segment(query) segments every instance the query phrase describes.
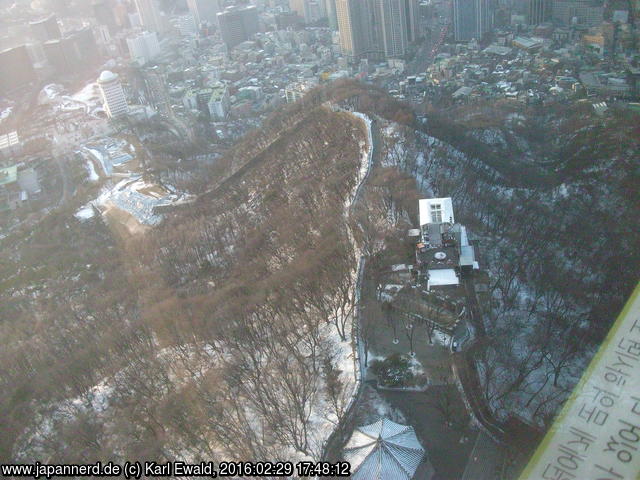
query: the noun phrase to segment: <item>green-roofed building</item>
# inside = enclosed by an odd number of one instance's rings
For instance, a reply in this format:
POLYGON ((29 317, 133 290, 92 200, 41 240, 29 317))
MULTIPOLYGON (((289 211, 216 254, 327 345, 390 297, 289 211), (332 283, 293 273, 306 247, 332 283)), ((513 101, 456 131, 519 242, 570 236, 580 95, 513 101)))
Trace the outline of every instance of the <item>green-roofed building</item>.
POLYGON ((0 169, 0 187, 11 184, 17 182, 17 166, 13 166, 9 167, 0 169))
POLYGON ((16 165, 9 167, 0 169, 0 211, 2 210, 13 209, 17 207, 21 201, 21 189, 18 183, 18 170, 16 165))

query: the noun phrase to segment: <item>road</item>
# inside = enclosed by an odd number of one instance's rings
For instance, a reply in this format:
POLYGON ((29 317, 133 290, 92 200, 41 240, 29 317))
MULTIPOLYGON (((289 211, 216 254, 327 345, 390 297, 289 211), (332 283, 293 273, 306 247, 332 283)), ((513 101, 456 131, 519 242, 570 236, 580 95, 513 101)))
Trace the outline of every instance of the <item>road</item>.
POLYGON ((62 181, 62 192, 60 200, 58 203, 58 206, 62 206, 67 202, 69 195, 69 184, 68 173, 66 167, 59 156, 55 154, 54 160, 59 170, 62 181))
POLYGON ((469 313, 470 320, 476 332, 476 337, 481 338, 487 336, 482 313, 475 289, 475 283, 473 277, 467 277, 463 279, 463 284, 465 289, 467 302, 466 302, 469 313))
POLYGON ((480 432, 477 438, 465 469, 461 480, 494 480, 499 477, 499 472, 502 464, 503 456, 501 450, 490 437, 483 432, 480 432))
MULTIPOLYGON (((435 470, 437 479, 459 479, 462 475, 473 444, 473 435, 466 433, 468 441, 460 443, 464 433, 446 426, 446 421, 441 412, 436 408, 437 398, 447 394, 452 396, 454 414, 466 416, 465 408, 454 385, 430 387, 426 392, 405 392, 379 391, 380 395, 395 408, 401 411, 406 419, 406 424, 411 425, 414 429, 420 441, 427 453, 427 457, 435 470)), ((423 469, 419 469, 413 480, 421 480, 425 478, 423 469)))

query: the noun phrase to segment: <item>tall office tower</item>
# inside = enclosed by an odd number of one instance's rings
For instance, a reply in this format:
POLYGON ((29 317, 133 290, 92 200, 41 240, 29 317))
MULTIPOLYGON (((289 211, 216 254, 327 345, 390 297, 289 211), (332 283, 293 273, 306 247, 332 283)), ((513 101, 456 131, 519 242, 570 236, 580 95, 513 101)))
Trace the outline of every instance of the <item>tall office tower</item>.
POLYGON ((549 0, 528 0, 528 21, 530 25, 537 25, 545 22, 550 19, 551 10, 549 0))
POLYGON ((126 3, 116 3, 113 8, 114 15, 116 23, 119 28, 130 28, 131 26, 129 19, 129 12, 126 3))
POLYGON ((493 23, 493 10, 491 0, 453 0, 453 17, 454 35, 455 41, 469 41, 473 39, 480 40, 484 34, 491 30, 493 23))
POLYGON ((304 19, 305 23, 314 23, 327 16, 325 0, 289 0, 289 5, 291 10, 296 12, 300 17, 304 19))
POLYGON ((209 23, 213 25, 217 24, 217 14, 222 11, 221 0, 187 0, 188 7, 196 22, 199 25, 205 22, 209 23))
POLYGON ((43 47, 47 62, 57 74, 62 74, 73 71, 74 66, 71 62, 65 50, 65 41, 62 39, 55 39, 43 43, 43 47))
POLYGON ((53 14, 46 18, 36 21, 34 21, 29 23, 32 35, 36 40, 43 42, 51 40, 60 39, 62 35, 57 21, 57 17, 53 14))
POLYGON ((132 61, 133 61, 141 65, 144 65, 152 60, 160 54, 160 46, 155 32, 144 32, 133 37, 127 39, 127 44, 132 61))
POLYGON ((409 42, 407 24, 408 13, 406 10, 406 5, 405 0, 378 0, 378 6, 379 10, 382 39, 386 57, 398 58, 406 54, 409 42))
POLYGON ((562 24, 569 25, 575 23, 587 26, 597 26, 601 24, 603 20, 604 9, 601 2, 595 2, 591 0, 553 0, 552 7, 552 17, 553 21, 562 24))
POLYGON ((93 13, 99 25, 104 25, 108 27, 110 33, 114 33, 117 29, 116 19, 113 6, 109 0, 99 0, 92 4, 93 13))
POLYGON ((36 80, 36 75, 29 56, 26 45, 21 46, 5 50, 0 52, 0 92, 9 91, 23 86, 36 80))
POLYGON ((417 41, 420 36, 419 27, 419 19, 420 17, 418 0, 405 0, 406 24, 408 41, 411 43, 417 41))
POLYGON ((217 14, 219 28, 221 36, 228 49, 232 48, 246 40, 259 31, 258 16, 256 6, 248 6, 246 7, 229 7, 223 12, 217 14))
POLYGON ((365 58, 372 60, 401 57, 407 54, 408 44, 416 39, 418 34, 417 20, 418 10, 417 0, 335 0, 342 52, 353 60, 365 58))
POLYGON ((36 70, 43 67, 46 63, 46 58, 43 47, 42 43, 38 42, 34 42, 26 45, 27 50, 31 63, 36 70))
POLYGON ((110 71, 103 71, 97 81, 103 99, 105 112, 109 118, 115 118, 125 114, 128 112, 128 108, 125 95, 118 75, 110 71))
POLYGON ((327 12, 329 27, 333 30, 338 30, 338 22, 336 8, 336 0, 325 0, 325 8, 327 12))
POLYGON ((340 44, 342 52, 352 60, 358 60, 362 58, 370 58, 383 53, 383 49, 380 45, 379 41, 380 37, 379 32, 379 20, 375 6, 376 0, 336 0, 336 11, 340 36, 340 44))
POLYGON ((73 57, 76 64, 81 68, 94 64, 100 60, 98 56, 98 47, 92 29, 87 27, 83 29, 70 33, 65 38, 67 41, 67 48, 72 51, 68 54, 73 57))
POLYGON ((139 15, 142 26, 146 29, 153 32, 161 33, 164 31, 163 20, 156 0, 135 0, 136 7, 139 15))
POLYGON ((78 70, 90 67, 100 60, 98 53, 98 47, 90 27, 70 33, 61 39, 51 40, 43 43, 43 50, 48 63, 59 75, 66 75, 77 72, 78 70))

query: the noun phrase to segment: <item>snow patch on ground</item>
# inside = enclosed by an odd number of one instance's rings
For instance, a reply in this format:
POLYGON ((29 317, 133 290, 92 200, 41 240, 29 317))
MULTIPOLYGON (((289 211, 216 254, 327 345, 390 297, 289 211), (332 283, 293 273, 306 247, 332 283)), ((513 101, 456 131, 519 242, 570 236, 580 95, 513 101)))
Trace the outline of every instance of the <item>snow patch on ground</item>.
MULTIPOLYGON (((114 417, 118 411, 111 408, 118 400, 118 382, 136 366, 132 365, 102 380, 81 395, 45 405, 38 413, 32 423, 18 440, 14 452, 14 457, 21 461, 27 461, 36 458, 47 458, 50 454, 48 446, 58 430, 68 423, 72 424, 79 416, 85 416, 109 431, 118 420, 114 417)), ((212 366, 212 356, 209 345, 195 345, 191 344, 178 347, 169 347, 159 350, 156 355, 156 359, 162 366, 177 389, 185 385, 192 378, 184 372, 205 371, 212 366)), ((186 457, 185 461, 195 461, 195 459, 186 457)))
POLYGON ((89 180, 93 182, 94 182, 98 181, 100 177, 99 176, 96 171, 93 162, 89 159, 87 157, 85 166, 86 166, 89 176, 89 180))
POLYGON ((11 115, 13 111, 13 107, 9 107, 1 111, 0 112, 0 123, 1 123, 11 115))
POLYGON ((95 214, 94 209, 91 205, 86 205, 81 208, 76 212, 74 216, 79 220, 81 221, 85 221, 94 217, 95 214))

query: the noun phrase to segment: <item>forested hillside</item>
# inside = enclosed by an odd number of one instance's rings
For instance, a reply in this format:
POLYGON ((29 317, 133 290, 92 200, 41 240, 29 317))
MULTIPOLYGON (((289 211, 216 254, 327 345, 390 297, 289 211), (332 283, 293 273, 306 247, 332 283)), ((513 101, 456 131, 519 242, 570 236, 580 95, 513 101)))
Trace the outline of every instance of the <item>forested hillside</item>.
POLYGON ((481 265, 491 274, 484 321, 488 337, 474 351, 486 399, 500 419, 514 414, 541 426, 547 424, 570 392, 638 280, 640 268, 640 230, 636 219, 640 213, 640 198, 637 187, 640 180, 639 136, 637 117, 625 110, 615 110, 605 119, 592 114, 590 106, 543 108, 528 108, 509 102, 505 104, 462 106, 448 112, 431 111, 422 121, 388 125, 385 143, 387 164, 415 176, 424 195, 453 197, 457 220, 466 224, 479 244, 481 265))
MULTIPOLYGON (((70 200, 34 228, 15 232, 0 241, 0 384, 4 393, 0 401, 0 458, 4 461, 56 459, 56 463, 137 458, 162 460, 279 459, 320 458, 323 444, 347 406, 355 385, 351 338, 358 256, 365 255, 372 268, 388 268, 387 250, 398 249, 411 262, 412 246, 406 242, 406 229, 417 225, 417 199, 421 196, 452 196, 456 215, 479 243, 479 260, 491 279, 484 298, 486 338, 473 349, 486 400, 500 419, 516 414, 540 426, 546 425, 573 386, 637 280, 640 267, 638 119, 613 108, 607 117, 597 117, 581 107, 542 108, 508 104, 461 106, 445 112, 434 110, 420 118, 379 90, 345 80, 311 92, 300 102, 283 108, 213 164, 179 176, 196 201, 165 211, 163 224, 132 236, 99 215, 82 223, 72 215, 84 202, 70 200), (356 209, 351 206, 371 152, 366 121, 334 106, 349 108, 375 118, 376 164, 356 209)), ((156 168, 165 179, 184 168, 165 159, 156 168)))
POLYGON ((365 121, 352 114, 337 112, 320 105, 305 109, 297 105, 273 116, 263 128, 248 136, 189 188, 200 194, 196 202, 165 214, 165 223, 143 235, 131 237, 103 222, 100 217, 81 224, 64 208, 31 234, 24 232, 2 242, 2 350, 2 458, 15 460, 56 459, 56 463, 131 458, 161 459, 272 459, 319 458, 324 442, 353 394, 354 373, 350 342, 357 256, 346 214, 370 152, 365 121))

